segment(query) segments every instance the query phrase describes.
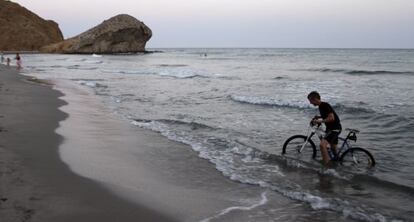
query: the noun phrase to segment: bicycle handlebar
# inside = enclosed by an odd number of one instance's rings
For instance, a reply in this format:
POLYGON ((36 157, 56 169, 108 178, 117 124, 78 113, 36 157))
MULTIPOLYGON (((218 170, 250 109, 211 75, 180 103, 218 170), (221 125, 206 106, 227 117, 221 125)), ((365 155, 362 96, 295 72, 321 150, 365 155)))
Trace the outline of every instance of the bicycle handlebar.
POLYGON ((314 116, 310 122, 310 126, 312 126, 312 127, 316 125, 318 126, 316 127, 320 127, 321 125, 321 123, 314 123, 313 121, 317 119, 321 119, 323 117, 319 116, 315 115, 317 116, 314 116))

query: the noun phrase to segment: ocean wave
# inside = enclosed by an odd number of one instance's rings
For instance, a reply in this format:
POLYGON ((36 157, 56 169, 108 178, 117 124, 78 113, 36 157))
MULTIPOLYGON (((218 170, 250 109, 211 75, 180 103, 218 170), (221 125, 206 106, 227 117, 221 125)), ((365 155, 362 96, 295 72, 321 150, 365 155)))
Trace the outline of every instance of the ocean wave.
POLYGON ((106 88, 109 86, 101 84, 100 83, 88 80, 73 80, 76 81, 78 84, 87 86, 93 88, 106 88))
POLYGON ((78 68, 78 70, 96 70, 99 68, 97 67, 82 67, 78 68))
POLYGON ((244 103, 255 105, 273 106, 278 107, 294 108, 301 109, 310 109, 311 107, 309 104, 301 101, 284 101, 280 99, 276 99, 263 96, 252 96, 234 95, 230 95, 229 98, 234 101, 244 103))
POLYGON ((203 57, 203 59, 210 60, 224 61, 231 60, 236 60, 236 58, 224 57, 211 57, 213 58, 209 57, 203 57))
POLYGON ((186 126, 190 129, 192 130, 203 129, 218 129, 207 125, 195 122, 187 122, 179 120, 163 119, 154 120, 138 119, 133 119, 133 124, 139 126, 148 126, 145 124, 152 123, 159 123, 171 125, 179 125, 186 126))
POLYGON ((105 63, 103 61, 99 60, 86 60, 83 62, 91 64, 100 64, 105 63))
POLYGON ((153 72, 144 70, 119 70, 105 69, 101 69, 99 70, 103 73, 113 73, 117 74, 115 73, 122 74, 134 74, 153 75, 157 73, 153 72))
POLYGON ((160 64, 156 66, 161 67, 185 67, 189 65, 184 64, 160 64))
MULTIPOLYGON (((286 108, 291 108, 295 109, 308 110, 315 109, 307 101, 303 100, 296 100, 286 101, 281 99, 277 99, 263 96, 254 96, 234 95, 230 95, 229 98, 234 101, 247 104, 267 106, 286 108)), ((374 110, 361 106, 363 106, 367 104, 357 103, 354 105, 345 105, 340 103, 336 103, 332 105, 333 107, 347 112, 348 113, 373 113, 374 110)))
POLYGON ((80 65, 72 65, 70 66, 65 67, 68 69, 79 69, 80 65))
POLYGON ((283 76, 279 76, 271 78, 274 80, 278 80, 287 79, 287 77, 283 76))
POLYGON ((228 80, 241 80, 241 78, 237 76, 228 76, 218 73, 214 74, 215 77, 219 79, 228 80))
POLYGON ((170 77, 180 79, 201 78, 208 78, 208 76, 206 75, 200 74, 191 70, 170 70, 172 69, 167 70, 163 70, 159 71, 155 70, 119 70, 101 69, 101 72, 106 73, 110 73, 129 74, 150 75, 156 75, 164 77, 170 77))
POLYGON ((414 75, 414 72, 412 71, 401 71, 381 70, 356 70, 342 69, 322 68, 317 68, 315 69, 305 69, 305 71, 320 72, 321 72, 342 73, 352 75, 380 75, 385 74, 404 75, 414 75))
POLYGON ((83 78, 73 78, 69 80, 76 81, 105 81, 105 79, 97 79, 83 78))
POLYGON ((346 74, 357 75, 372 75, 389 74, 406 75, 413 75, 414 73, 414 72, 406 71, 392 71, 380 70, 376 71, 360 70, 353 70, 351 71, 347 71, 346 74))
POLYGON ((265 54, 259 54, 258 57, 279 57, 284 56, 278 53, 267 53, 265 54))
POLYGON ((175 71, 169 70, 165 70, 157 73, 158 75, 163 76, 171 77, 181 79, 198 78, 208 78, 208 76, 201 74, 195 72, 191 70, 179 70, 175 71))
POLYGON ((64 68, 71 70, 95 70, 99 68, 97 67, 91 67, 76 65, 70 65, 72 66, 67 66, 64 68))

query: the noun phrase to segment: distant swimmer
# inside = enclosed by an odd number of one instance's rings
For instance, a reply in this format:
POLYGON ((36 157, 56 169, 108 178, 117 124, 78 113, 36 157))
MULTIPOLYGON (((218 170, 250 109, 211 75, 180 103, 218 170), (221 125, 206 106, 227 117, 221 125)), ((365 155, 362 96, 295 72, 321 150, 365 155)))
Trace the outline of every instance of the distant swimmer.
POLYGON ((11 60, 8 56, 6 60, 6 65, 9 66, 10 66, 10 64, 11 60))
POLYGON ((15 56, 17 67, 17 69, 21 69, 22 68, 21 63, 21 58, 19 54, 20 53, 16 53, 16 58, 15 56))
POLYGON ((330 145, 336 157, 337 154, 337 149, 336 149, 338 142, 338 137, 341 132, 342 128, 339 117, 329 103, 321 101, 320 93, 313 91, 307 97, 310 103, 315 106, 318 106, 321 118, 315 118, 311 121, 315 124, 319 124, 324 123, 326 127, 326 132, 325 137, 321 139, 320 148, 324 164, 327 165, 330 159, 328 152, 328 145, 330 145))
POLYGON ((1 63, 4 63, 5 60, 3 52, 1 52, 1 63))

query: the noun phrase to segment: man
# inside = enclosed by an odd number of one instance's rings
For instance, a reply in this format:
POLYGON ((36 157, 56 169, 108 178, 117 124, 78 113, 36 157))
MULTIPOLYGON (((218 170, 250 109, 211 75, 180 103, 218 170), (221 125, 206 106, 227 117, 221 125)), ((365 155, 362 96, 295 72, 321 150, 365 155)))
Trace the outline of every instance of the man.
POLYGON ((320 148, 324 164, 326 165, 329 163, 330 159, 328 152, 328 146, 329 144, 335 157, 337 153, 336 147, 338 143, 338 137, 341 132, 342 128, 339 117, 338 116, 329 103, 323 102, 318 92, 312 91, 307 97, 310 103, 315 106, 318 106, 321 117, 313 120, 313 124, 319 124, 324 123, 326 126, 326 135, 322 139, 320 144, 320 148))

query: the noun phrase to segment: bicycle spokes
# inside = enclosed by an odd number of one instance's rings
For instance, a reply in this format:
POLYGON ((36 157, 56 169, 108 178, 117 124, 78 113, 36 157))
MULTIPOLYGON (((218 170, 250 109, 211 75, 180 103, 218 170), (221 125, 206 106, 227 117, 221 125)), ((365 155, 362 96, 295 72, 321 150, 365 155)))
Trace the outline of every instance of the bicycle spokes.
POLYGON ((345 153, 344 154, 341 161, 343 166, 355 168, 360 169, 368 169, 374 166, 374 162, 371 156, 365 150, 361 149, 352 149, 345 153))
POLYGON ((284 155, 294 159, 307 160, 312 159, 313 153, 313 148, 309 141, 304 137, 302 138, 294 138, 287 144, 286 145, 285 149, 285 153, 284 155))

